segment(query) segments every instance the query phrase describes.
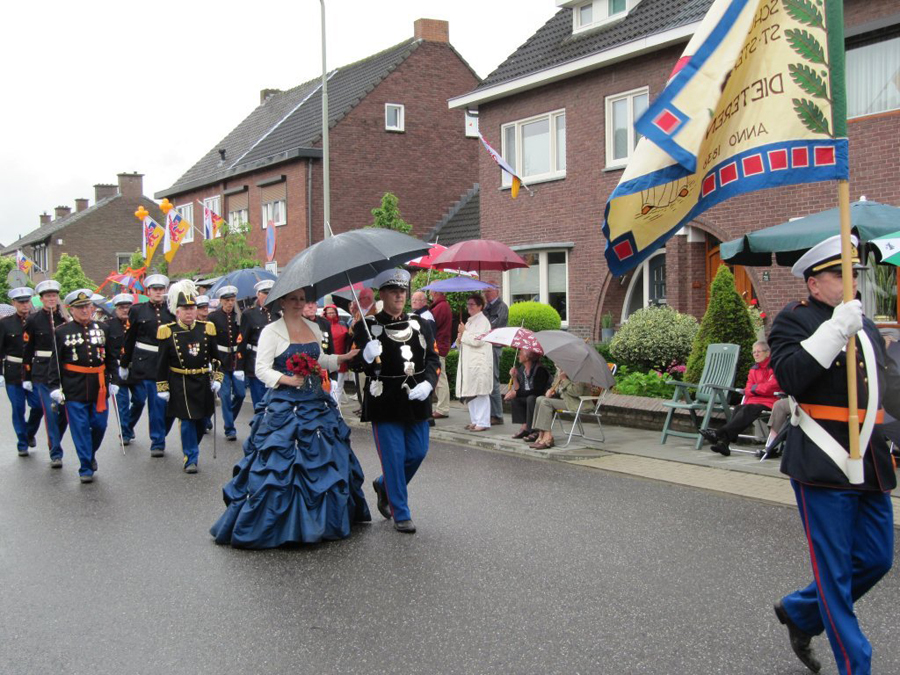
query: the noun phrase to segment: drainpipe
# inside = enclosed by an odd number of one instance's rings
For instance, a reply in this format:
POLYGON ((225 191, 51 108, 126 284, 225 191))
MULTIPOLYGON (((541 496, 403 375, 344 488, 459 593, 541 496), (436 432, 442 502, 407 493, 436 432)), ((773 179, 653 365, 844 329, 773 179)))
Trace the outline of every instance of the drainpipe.
POLYGON ((307 238, 307 247, 312 246, 312 177, 313 165, 312 158, 308 158, 307 161, 307 238))

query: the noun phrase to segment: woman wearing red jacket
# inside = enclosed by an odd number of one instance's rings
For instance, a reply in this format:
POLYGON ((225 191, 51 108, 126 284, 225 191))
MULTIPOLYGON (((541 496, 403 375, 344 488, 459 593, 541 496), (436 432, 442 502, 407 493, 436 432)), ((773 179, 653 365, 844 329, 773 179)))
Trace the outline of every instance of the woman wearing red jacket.
MULTIPOLYGON (((336 305, 326 305, 323 311, 324 317, 330 324, 330 328, 333 354, 339 355, 347 353, 350 349, 352 339, 346 326, 341 322, 336 305)), ((340 364, 340 368, 336 380, 331 388, 331 392, 336 404, 340 406, 348 367, 346 361, 340 364)))
POLYGON ((715 430, 711 429, 701 430, 701 435, 712 444, 710 449, 726 456, 731 454, 729 444, 737 439, 740 432, 749 426, 766 410, 771 410, 777 399, 776 394, 780 389, 770 362, 770 350, 766 341, 759 341, 753 344, 752 354, 756 363, 750 369, 741 404, 734 408, 731 420, 722 427, 715 430))

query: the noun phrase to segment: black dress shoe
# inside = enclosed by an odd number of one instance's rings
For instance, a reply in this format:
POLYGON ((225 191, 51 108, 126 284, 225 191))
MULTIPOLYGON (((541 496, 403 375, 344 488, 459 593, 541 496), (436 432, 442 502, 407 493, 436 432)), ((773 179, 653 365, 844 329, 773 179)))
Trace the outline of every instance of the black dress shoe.
POLYGON ((724 456, 730 456, 731 452, 730 447, 726 444, 717 443, 712 445, 710 449, 715 452, 722 454, 724 456))
POLYGON ((34 436, 27 438, 27 443, 28 447, 32 448, 36 447, 36 440, 34 436))
POLYGON ((412 520, 404 520, 402 521, 398 521, 394 523, 394 527, 398 532, 411 534, 416 532, 416 528, 412 520))
POLYGON ((504 424, 504 419, 501 417, 491 417, 490 420, 491 425, 500 425, 504 424))
POLYGON ((716 429, 702 429, 698 431, 702 437, 709 443, 714 444, 718 442, 718 435, 716 429))
POLYGON ((383 484, 379 484, 378 480, 373 480, 373 487, 377 496, 377 507, 380 514, 386 519, 391 519, 392 515, 389 502, 383 484))
POLYGON ((814 673, 818 673, 821 669, 821 664, 814 654, 811 645, 812 636, 806 633, 797 627, 790 618, 783 606, 782 601, 779 600, 774 606, 774 610, 780 623, 788 627, 790 644, 792 649, 797 657, 808 669, 814 673))

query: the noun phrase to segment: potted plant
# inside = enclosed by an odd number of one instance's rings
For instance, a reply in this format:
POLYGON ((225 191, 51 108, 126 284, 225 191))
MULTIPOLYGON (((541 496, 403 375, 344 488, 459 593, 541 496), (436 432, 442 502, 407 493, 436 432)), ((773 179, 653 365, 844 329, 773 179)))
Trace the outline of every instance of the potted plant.
POLYGON ((601 340, 604 342, 608 342, 612 340, 615 333, 614 322, 613 316, 611 312, 607 312, 601 316, 601 340))

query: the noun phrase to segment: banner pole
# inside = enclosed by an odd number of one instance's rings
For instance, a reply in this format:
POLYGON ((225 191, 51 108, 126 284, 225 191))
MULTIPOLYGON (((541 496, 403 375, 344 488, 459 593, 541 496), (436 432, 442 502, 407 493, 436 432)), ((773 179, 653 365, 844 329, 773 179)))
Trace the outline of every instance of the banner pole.
MULTIPOLYGON (((838 184, 841 239, 841 266, 843 286, 843 300, 846 304, 854 299, 853 288, 852 250, 849 181, 841 179, 838 184)), ((860 457, 859 423, 858 408, 856 340, 855 335, 850 337, 846 349, 848 400, 849 415, 848 420, 849 429, 850 459, 859 461, 860 457)))

